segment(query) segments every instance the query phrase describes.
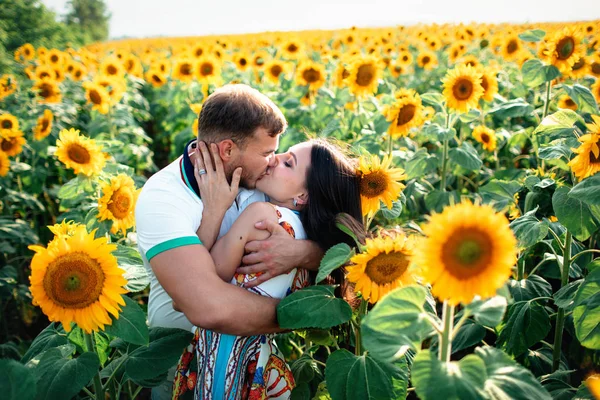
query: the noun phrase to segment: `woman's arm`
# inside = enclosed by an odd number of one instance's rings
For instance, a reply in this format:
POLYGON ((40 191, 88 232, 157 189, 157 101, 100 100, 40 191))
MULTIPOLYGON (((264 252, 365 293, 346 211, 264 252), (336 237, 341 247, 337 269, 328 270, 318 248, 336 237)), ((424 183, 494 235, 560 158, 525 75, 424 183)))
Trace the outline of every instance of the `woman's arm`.
POLYGON ((246 243, 253 240, 261 240, 267 238, 270 234, 268 231, 257 229, 255 223, 264 219, 276 222, 278 221, 277 215, 274 208, 270 203, 258 202, 248 206, 238 218, 226 235, 222 237, 215 243, 210 252, 215 264, 218 275, 226 282, 230 282, 236 270, 240 265, 246 243))

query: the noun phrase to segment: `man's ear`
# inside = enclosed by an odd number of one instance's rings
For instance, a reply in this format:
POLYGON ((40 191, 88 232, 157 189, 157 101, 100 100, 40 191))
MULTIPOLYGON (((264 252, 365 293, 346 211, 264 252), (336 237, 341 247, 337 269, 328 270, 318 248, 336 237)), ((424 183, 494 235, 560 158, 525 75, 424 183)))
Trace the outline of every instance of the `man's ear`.
POLYGON ((307 204, 308 200, 308 193, 301 193, 297 198, 297 202, 300 206, 301 205, 307 204))
POLYGON ((238 148, 236 144, 230 139, 225 139, 218 143, 217 144, 219 151, 220 158, 224 161, 229 161, 237 156, 238 148))

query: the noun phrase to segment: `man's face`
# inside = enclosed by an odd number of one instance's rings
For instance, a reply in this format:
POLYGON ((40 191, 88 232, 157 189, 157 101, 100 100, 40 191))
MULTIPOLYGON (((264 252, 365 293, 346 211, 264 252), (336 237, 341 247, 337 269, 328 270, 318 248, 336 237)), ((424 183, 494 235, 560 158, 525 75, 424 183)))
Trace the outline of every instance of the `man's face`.
POLYGON ((235 161, 233 163, 232 173, 240 165, 243 169, 240 184, 243 188, 254 189, 256 185, 256 181, 266 173, 268 167, 272 166, 276 163, 275 154, 279 144, 279 134, 274 137, 270 136, 264 128, 259 127, 256 131, 253 137, 248 140, 244 149, 239 151, 235 161))

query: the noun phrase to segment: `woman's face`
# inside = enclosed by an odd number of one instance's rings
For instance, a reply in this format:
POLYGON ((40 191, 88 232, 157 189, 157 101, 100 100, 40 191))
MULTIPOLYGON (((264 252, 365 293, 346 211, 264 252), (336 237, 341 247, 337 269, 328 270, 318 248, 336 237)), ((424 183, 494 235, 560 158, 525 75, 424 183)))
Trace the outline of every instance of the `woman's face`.
POLYGON ((276 160, 273 166, 269 166, 266 173, 256 182, 256 188, 270 197, 272 201, 280 204, 284 204, 290 207, 295 199, 298 203, 298 208, 305 204, 308 198, 306 186, 306 181, 307 169, 310 167, 312 143, 306 142, 292 146, 286 153, 276 155, 276 160))

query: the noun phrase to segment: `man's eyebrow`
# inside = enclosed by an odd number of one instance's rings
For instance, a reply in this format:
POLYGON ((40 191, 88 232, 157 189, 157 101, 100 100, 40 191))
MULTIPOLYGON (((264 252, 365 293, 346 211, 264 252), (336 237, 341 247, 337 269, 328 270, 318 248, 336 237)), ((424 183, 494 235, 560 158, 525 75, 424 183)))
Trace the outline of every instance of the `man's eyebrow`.
POLYGON ((295 160, 295 165, 298 165, 297 157, 295 153, 291 151, 290 152, 290 153, 293 157, 295 160))

